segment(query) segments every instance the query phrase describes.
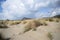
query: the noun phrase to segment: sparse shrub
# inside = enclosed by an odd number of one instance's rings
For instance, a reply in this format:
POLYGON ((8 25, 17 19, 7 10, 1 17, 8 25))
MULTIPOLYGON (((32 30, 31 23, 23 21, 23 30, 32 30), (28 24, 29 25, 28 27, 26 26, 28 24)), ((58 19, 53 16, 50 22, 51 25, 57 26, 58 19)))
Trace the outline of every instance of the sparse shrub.
POLYGON ((40 23, 41 26, 44 26, 42 25, 44 24, 40 23))
POLYGON ((40 21, 40 26, 47 26, 48 24, 44 21, 40 21))
POLYGON ((31 29, 34 31, 36 31, 36 28, 31 29))
POLYGON ((2 37, 2 34, 0 32, 0 40, 10 40, 12 38, 6 38, 6 39, 2 37))
POLYGON ((11 23, 11 25, 15 25, 15 23, 11 23))
POLYGON ((33 22, 34 22, 36 27, 40 26, 41 23, 38 21, 34 20, 33 22))
POLYGON ((23 21, 23 24, 28 23, 25 21, 23 21))
POLYGON ((0 21, 0 24, 4 24, 4 22, 2 21, 0 21))
POLYGON ((51 22, 55 21, 51 18, 49 18, 49 21, 51 22))
POLYGON ((26 24, 28 22, 24 20, 20 22, 23 24, 26 24))
POLYGON ((51 33, 49 31, 47 35, 50 40, 53 40, 53 37, 51 33))
POLYGON ((11 21, 8 19, 6 19, 6 21, 11 21))
POLYGON ((34 31, 36 31, 36 27, 40 26, 40 22, 35 20, 31 21, 30 21, 25 28, 25 29, 24 33, 32 29, 34 31))
POLYGON ((46 26, 47 26, 47 23, 44 22, 43 25, 46 26))
POLYGON ((21 22, 16 22, 16 24, 19 24, 21 22))
POLYGON ((11 25, 15 25, 20 24, 20 22, 12 22, 11 25))
POLYGON ((45 21, 48 21, 48 19, 45 19, 45 21))
POLYGON ((1 21, 0 24, 0 28, 8 28, 8 27, 5 22, 1 21))
POLYGON ((56 20, 56 22, 59 22, 59 20, 56 20))
POLYGON ((4 24, 0 24, 0 28, 8 28, 8 26, 4 24))
POLYGON ((0 40, 4 40, 2 37, 1 33, 0 36, 0 40))
POLYGON ((24 33, 32 29, 30 28, 32 27, 25 27, 25 29, 24 33))
POLYGON ((31 27, 31 23, 29 23, 31 22, 27 23, 27 25, 25 25, 24 29, 24 33, 32 29, 31 27))

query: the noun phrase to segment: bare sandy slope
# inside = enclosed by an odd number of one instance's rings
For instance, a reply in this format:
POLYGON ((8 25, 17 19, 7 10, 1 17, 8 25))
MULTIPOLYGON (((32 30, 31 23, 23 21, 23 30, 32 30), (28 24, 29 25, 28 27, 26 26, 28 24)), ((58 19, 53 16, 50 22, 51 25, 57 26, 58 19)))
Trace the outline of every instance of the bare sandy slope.
POLYGON ((24 26, 26 26, 26 24, 21 24, 10 26, 9 27, 11 28, 4 29, 0 29, 0 33, 2 34, 2 37, 6 39, 7 38, 12 38, 9 40, 60 40, 60 21, 59 23, 53 22, 48 22, 48 25, 46 26, 40 26, 36 28, 38 30, 34 31, 32 30, 25 32, 27 33, 23 33, 24 31, 24 26), (48 37, 48 33, 52 33, 51 34, 50 36, 53 38, 48 37))

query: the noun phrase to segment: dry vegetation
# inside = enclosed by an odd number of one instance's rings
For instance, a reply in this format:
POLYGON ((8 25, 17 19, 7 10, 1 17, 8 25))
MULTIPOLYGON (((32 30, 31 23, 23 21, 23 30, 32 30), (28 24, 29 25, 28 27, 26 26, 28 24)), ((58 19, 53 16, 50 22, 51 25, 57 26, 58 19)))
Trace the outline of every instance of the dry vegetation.
POLYGON ((47 35, 50 40, 53 40, 53 37, 51 33, 49 31, 47 35))
POLYGON ((22 21, 23 24, 26 24, 25 29, 24 33, 25 32, 26 32, 32 29, 34 31, 36 31, 36 28, 42 25, 41 24, 39 21, 35 20, 25 20, 27 21, 22 21))
MULTIPOLYGON (((60 22, 60 19, 58 18, 43 18, 41 19, 36 19, 38 20, 34 19, 24 20, 3 20, 5 21, 1 20, 0 21, 0 28, 7 27, 7 25, 14 25, 21 24, 25 24, 29 22, 30 22, 30 26, 32 30, 34 27, 34 31, 36 27, 43 26, 47 26, 48 25, 47 22, 60 22)), ((27 26, 29 27, 29 25, 27 26)), ((29 29, 30 28, 28 28, 28 29, 29 29)))
POLYGON ((6 22, 0 21, 0 28, 8 28, 8 26, 4 23, 6 22))
POLYGON ((36 28, 42 26, 47 26, 48 25, 47 21, 52 22, 59 22, 60 20, 56 18, 47 18, 49 19, 44 19, 32 20, 25 20, 20 23, 27 24, 27 26, 25 28, 25 32, 26 32, 32 29, 34 31, 36 31, 36 28), (29 22, 29 23, 28 24, 28 22, 29 22))
POLYGON ((4 39, 2 36, 2 34, 0 34, 0 40, 10 40, 10 38, 4 39))
POLYGON ((46 20, 46 21, 53 22, 59 22, 60 20, 59 18, 49 18, 47 19, 46 20))
MULTIPOLYGON (((32 32, 39 32, 35 34, 40 34, 40 33, 44 36, 43 34, 46 34, 44 32, 47 32, 47 35, 46 35, 48 37, 48 39, 53 40, 53 35, 51 34, 50 30, 52 28, 54 30, 55 26, 54 26, 55 24, 53 24, 49 26, 50 23, 53 23, 54 22, 54 23, 59 23, 60 22, 60 19, 57 18, 47 18, 45 19, 45 18, 44 19, 14 20, 12 21, 12 20, 5 20, 3 21, 2 20, 0 21, 0 28, 8 28, 8 26, 7 25, 12 26, 13 28, 16 26, 16 29, 18 27, 19 33, 21 33, 19 28, 21 28, 20 24, 24 25, 22 27, 25 27, 23 28, 24 29, 23 32, 24 34, 29 31, 30 32, 30 29, 32 32), (50 26, 53 26, 53 27, 50 27, 50 26), (42 31, 44 31, 42 32, 42 31), (49 23, 49 24, 48 23, 49 23), (19 25, 19 26, 18 25, 19 25), (14 26, 14 27, 13 27, 14 26), (39 29, 40 28, 40 29, 39 29), (50 28, 50 29, 49 28, 50 28), (48 31, 49 31, 49 32, 48 31)), ((0 39, 3 39, 0 34, 0 39)), ((9 38, 7 40, 9 40, 9 38)), ((16 32, 16 30, 15 31, 16 32)), ((22 29, 21 29, 22 30, 22 29)), ((17 32, 18 32, 18 31, 17 32)))

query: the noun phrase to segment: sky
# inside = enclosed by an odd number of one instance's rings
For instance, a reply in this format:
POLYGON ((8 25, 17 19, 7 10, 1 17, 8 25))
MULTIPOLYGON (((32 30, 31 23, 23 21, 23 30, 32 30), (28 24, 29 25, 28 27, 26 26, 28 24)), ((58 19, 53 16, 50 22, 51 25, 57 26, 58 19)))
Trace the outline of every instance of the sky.
POLYGON ((37 18, 50 17, 57 15, 59 15, 60 13, 60 0, 0 0, 0 19, 8 19, 13 20, 20 19, 24 17, 33 18, 37 18))

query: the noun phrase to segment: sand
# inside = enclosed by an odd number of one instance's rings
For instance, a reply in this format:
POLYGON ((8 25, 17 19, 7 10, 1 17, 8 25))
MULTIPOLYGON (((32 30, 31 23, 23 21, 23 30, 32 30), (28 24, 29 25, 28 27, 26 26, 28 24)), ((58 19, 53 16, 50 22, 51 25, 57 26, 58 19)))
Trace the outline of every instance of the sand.
POLYGON ((3 38, 5 39, 10 38, 10 40, 56 40, 60 40, 60 21, 59 23, 53 22, 48 22, 48 25, 46 26, 40 26, 36 28, 36 31, 31 30, 26 32, 25 34, 24 31, 24 26, 27 26, 23 24, 21 24, 10 26, 9 27, 11 28, 1 29, 0 28, 0 33, 1 33, 3 38), (53 38, 51 39, 48 37, 48 33, 52 33, 51 34, 53 38))

